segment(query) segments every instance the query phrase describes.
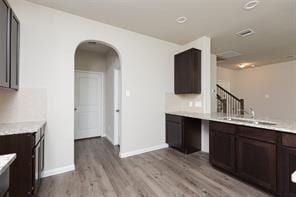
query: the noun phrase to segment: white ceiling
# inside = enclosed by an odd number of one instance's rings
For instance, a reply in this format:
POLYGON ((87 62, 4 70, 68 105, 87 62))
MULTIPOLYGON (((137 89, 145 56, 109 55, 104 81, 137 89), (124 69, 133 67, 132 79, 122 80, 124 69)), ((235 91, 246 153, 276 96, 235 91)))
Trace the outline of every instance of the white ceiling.
POLYGON ((33 2, 81 16, 151 36, 164 40, 180 44, 184 44, 195 39, 205 35, 212 38, 212 53, 217 54, 230 50, 238 52, 243 55, 220 63, 220 65, 234 68, 234 66, 240 63, 251 63, 258 66, 278 62, 287 61, 292 59, 283 58, 289 55, 296 55, 296 0, 260 0, 259 6, 253 10, 247 11, 242 9, 243 5, 249 0, 28 0, 33 2), (248 28, 252 28, 256 34, 246 38, 241 38, 235 35, 235 33, 248 28), (176 23, 175 19, 181 16, 186 16, 189 20, 184 24, 180 24, 176 23))

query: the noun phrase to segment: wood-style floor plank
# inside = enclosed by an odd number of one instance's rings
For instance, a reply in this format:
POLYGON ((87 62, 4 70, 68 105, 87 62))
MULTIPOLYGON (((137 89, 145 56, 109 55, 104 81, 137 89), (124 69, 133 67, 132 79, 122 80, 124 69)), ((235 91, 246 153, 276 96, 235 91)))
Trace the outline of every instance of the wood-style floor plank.
POLYGON ((72 172, 50 177, 43 179, 38 195, 40 197, 98 197, 102 196, 111 197, 177 197, 181 196, 198 197, 264 197, 271 196, 251 186, 221 172, 213 168, 209 163, 208 154, 204 153, 196 153, 189 155, 185 155, 179 152, 169 148, 151 152, 123 159, 118 158, 119 149, 113 146, 109 141, 104 138, 95 138, 75 142, 75 162, 76 170, 72 172))

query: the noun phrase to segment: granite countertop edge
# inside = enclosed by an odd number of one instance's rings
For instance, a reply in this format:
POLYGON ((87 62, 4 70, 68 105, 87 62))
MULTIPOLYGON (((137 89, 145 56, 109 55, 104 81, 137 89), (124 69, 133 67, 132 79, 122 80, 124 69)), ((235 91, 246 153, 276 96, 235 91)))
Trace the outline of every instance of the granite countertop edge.
POLYGON ((16 158, 16 154, 8 154, 6 155, 0 155, 0 175, 1 175, 6 171, 16 158))
MULTIPOLYGON (((259 125, 251 123, 241 122, 230 120, 226 120, 222 118, 232 117, 236 117, 235 116, 226 114, 218 113, 200 113, 196 112, 176 111, 172 111, 170 112, 166 112, 166 114, 176 115, 186 117, 199 119, 219 122, 232 124, 251 127, 263 129, 271 130, 288 133, 296 134, 296 121, 294 120, 277 120, 266 118, 256 118, 256 120, 273 122, 277 124, 275 125, 259 125)), ((244 117, 240 117, 238 118, 244 118, 249 119, 251 118, 244 117)))
POLYGON ((46 121, 44 120, 40 120, 42 121, 34 121, 20 122, 4 123, 0 123, 0 136, 11 135, 19 134, 34 133, 38 132, 38 130, 46 125, 46 121))

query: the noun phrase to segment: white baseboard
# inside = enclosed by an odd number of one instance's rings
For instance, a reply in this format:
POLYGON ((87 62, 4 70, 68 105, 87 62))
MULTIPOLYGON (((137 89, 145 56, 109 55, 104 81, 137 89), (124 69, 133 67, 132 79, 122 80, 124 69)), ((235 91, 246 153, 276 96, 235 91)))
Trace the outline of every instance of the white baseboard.
POLYGON ((134 151, 123 153, 121 153, 119 154, 120 158, 124 158, 136 155, 142 154, 144 153, 153 151, 165 148, 169 147, 168 146, 168 144, 162 144, 157 146, 156 146, 142 149, 134 151))
POLYGON ((74 164, 72 165, 62 167, 49 170, 43 171, 42 175, 40 176, 43 178, 55 175, 61 174, 67 172, 73 171, 75 170, 75 166, 74 164))
POLYGON ((114 145, 113 139, 111 138, 107 135, 103 136, 113 145, 114 145))

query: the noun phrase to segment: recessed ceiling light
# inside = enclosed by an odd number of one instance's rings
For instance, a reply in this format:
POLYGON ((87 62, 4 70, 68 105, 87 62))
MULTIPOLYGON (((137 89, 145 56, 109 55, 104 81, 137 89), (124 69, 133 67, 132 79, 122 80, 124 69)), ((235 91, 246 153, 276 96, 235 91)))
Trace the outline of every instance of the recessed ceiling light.
POLYGON ((182 17, 178 17, 176 20, 177 23, 181 24, 185 23, 188 19, 187 17, 183 16, 182 17))
POLYGON ((290 59, 295 58, 296 58, 296 55, 289 55, 284 58, 290 59))
POLYGON ((249 67, 253 67, 252 68, 256 67, 256 65, 248 63, 242 63, 237 66, 242 69, 249 67))
POLYGON ((242 69, 246 67, 248 65, 244 64, 239 64, 238 67, 242 69))
POLYGON ((243 8, 248 11, 253 9, 258 6, 258 4, 261 2, 258 0, 254 0, 247 2, 244 6, 243 8))

